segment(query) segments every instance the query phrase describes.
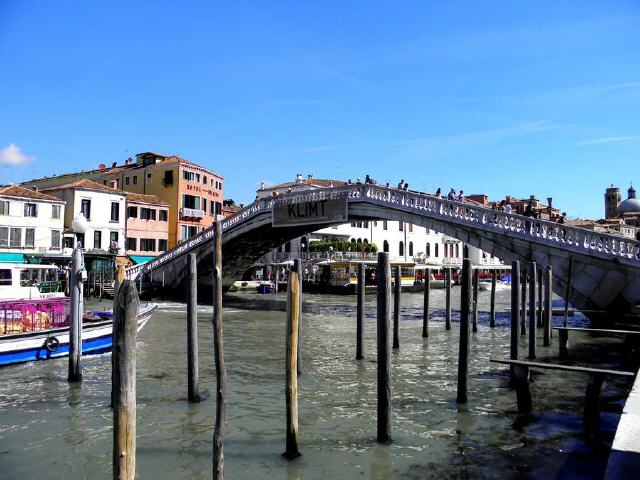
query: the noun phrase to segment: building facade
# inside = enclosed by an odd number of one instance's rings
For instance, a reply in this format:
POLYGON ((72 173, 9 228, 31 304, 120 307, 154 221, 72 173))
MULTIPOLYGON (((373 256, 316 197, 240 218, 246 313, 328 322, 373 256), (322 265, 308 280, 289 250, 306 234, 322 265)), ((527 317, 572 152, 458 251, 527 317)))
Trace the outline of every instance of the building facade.
POLYGON ((144 152, 136 155, 135 161, 130 158, 126 160, 124 165, 118 165, 115 161, 110 168, 101 163, 97 169, 69 174, 32 180, 24 183, 25 187, 43 189, 61 186, 82 179, 88 179, 107 187, 137 194, 154 195, 167 204, 169 213, 168 226, 169 233, 168 244, 169 248, 211 226, 222 211, 224 179, 218 174, 178 156, 168 156, 150 152, 144 152))
POLYGON ((126 197, 126 232, 125 253, 137 263, 149 260, 168 249, 169 229, 169 205, 154 195, 147 195, 128 193, 126 197))
POLYGON ((24 256, 46 258, 62 256, 65 205, 64 201, 52 195, 34 191, 20 186, 11 185, 0 188, 0 260, 22 262, 27 260, 24 256))
MULTIPOLYGON (((42 193, 54 196, 66 202, 67 207, 64 216, 64 228, 71 233, 73 219, 81 215, 87 220, 87 229, 85 233, 76 236, 87 253, 100 253, 118 255, 124 255, 126 218, 125 203, 126 196, 124 192, 84 179, 72 183, 49 189, 43 190, 42 193)), ((73 236, 65 237, 66 247, 73 248, 73 236)))

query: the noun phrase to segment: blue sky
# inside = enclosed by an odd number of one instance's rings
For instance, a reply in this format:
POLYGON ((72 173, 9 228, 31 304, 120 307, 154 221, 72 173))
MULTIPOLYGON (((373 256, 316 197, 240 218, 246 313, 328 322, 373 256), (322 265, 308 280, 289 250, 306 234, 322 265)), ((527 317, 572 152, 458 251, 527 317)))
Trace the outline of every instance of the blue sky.
POLYGON ((251 201, 261 180, 271 183, 292 179, 297 172, 328 178, 355 179, 368 173, 377 179, 394 183, 404 177, 414 189, 454 188, 499 198, 505 195, 551 197, 572 216, 602 217, 604 188, 613 182, 625 191, 631 180, 640 184, 640 4, 636 1, 502 2, 210 2, 88 2, 0 0, 0 182, 22 181, 33 177, 96 167, 147 150, 182 156, 225 175, 225 196, 240 202, 251 201))

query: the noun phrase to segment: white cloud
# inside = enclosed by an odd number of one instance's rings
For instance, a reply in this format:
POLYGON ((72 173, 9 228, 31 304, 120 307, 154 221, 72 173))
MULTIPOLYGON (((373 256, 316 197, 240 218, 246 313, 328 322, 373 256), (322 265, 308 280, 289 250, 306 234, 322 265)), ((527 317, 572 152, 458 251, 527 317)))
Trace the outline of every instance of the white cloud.
POLYGON ((602 144, 606 144, 622 142, 640 140, 640 135, 630 135, 628 136, 624 136, 604 137, 578 142, 578 145, 582 146, 602 144))
POLYGON ((0 163, 14 165, 18 165, 26 163, 33 160, 35 157, 26 156, 22 153, 21 148, 16 145, 12 143, 5 148, 0 150, 0 163))

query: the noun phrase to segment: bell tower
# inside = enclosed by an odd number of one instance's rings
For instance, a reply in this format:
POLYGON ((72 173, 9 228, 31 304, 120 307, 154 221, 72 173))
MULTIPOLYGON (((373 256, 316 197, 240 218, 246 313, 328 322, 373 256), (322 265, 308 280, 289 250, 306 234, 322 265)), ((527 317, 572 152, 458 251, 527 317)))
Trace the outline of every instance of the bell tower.
POLYGON ((611 186, 607 188, 604 196, 605 198, 605 218, 613 218, 618 216, 618 205, 620 204, 621 198, 620 191, 618 187, 611 186))

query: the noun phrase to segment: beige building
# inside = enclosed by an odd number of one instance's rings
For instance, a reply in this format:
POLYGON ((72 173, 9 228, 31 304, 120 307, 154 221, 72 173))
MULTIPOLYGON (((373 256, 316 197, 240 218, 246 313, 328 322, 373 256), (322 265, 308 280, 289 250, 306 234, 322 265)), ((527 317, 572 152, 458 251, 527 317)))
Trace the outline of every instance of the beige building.
POLYGON ((110 168, 101 163, 97 169, 62 175, 31 180, 22 184, 30 188, 36 187, 41 190, 56 187, 82 179, 88 179, 107 187, 143 195, 154 195, 168 205, 168 248, 198 233, 212 224, 218 215, 222 215, 223 191, 223 177, 218 174, 178 156, 168 156, 150 152, 145 152, 136 155, 135 161, 129 157, 124 165, 118 166, 115 161, 110 168))
POLYGON ((126 238, 125 251, 137 264, 147 261, 168 249, 169 225, 169 205, 158 197, 154 195, 147 195, 128 193, 126 200, 126 238))

